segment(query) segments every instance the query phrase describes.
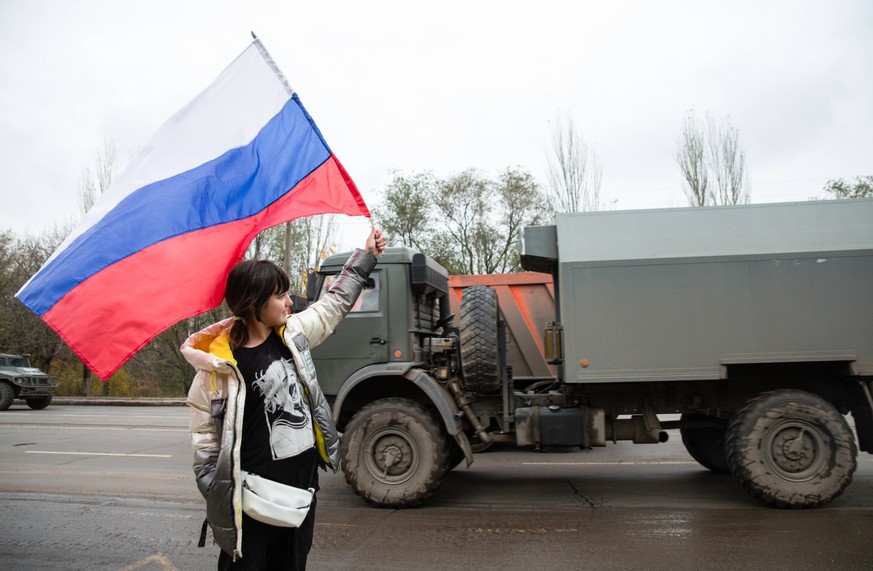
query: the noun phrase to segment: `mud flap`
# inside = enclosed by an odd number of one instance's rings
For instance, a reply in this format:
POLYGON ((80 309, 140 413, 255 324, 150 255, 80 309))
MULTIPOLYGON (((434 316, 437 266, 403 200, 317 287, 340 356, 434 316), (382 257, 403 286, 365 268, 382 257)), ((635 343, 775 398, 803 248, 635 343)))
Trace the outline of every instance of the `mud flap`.
POLYGON ((456 441, 456 442, 463 452, 466 463, 466 467, 470 467, 473 462, 473 452, 469 440, 464 432, 460 432, 453 435, 456 441))
POLYGON ((859 450, 873 454, 873 385, 873 381, 859 381, 860 395, 853 399, 854 405, 851 409, 852 416, 855 422, 855 428, 858 440, 859 450))

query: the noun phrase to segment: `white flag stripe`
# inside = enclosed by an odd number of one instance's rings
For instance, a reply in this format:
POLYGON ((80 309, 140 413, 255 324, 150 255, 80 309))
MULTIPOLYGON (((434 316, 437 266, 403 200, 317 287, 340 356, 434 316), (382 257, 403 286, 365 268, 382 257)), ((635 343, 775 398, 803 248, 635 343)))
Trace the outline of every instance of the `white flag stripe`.
POLYGON ((282 81, 263 58, 257 46, 252 44, 216 78, 210 86, 164 123, 137 153, 122 174, 117 177, 105 194, 101 196, 74 231, 69 235, 51 257, 50 261, 78 237, 98 222, 127 196, 140 188, 190 170, 222 155, 229 150, 241 147, 251 142, 265 124, 278 113, 290 98, 282 81))

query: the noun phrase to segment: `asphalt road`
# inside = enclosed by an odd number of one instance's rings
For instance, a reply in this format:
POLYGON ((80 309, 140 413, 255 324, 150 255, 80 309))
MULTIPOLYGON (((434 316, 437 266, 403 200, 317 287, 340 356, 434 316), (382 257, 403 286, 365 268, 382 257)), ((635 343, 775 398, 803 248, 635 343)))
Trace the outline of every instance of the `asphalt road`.
MULTIPOLYGON (((404 510, 383 510, 366 507, 347 487, 341 475, 327 474, 321 477, 315 543, 310 559, 310 570, 474 569, 479 570, 551 569, 710 569, 873 570, 873 456, 861 454, 854 482, 840 498, 818 510, 778 510, 760 506, 726 476, 710 473, 691 460, 674 433, 670 442, 658 445, 617 444, 588 452, 538 453, 505 447, 479 454, 473 467, 455 469, 426 507, 404 510)), ((123 407, 53 406, 38 412, 17 404, 0 416, 0 570, 214 570, 218 548, 196 548, 205 509, 191 474, 185 407, 123 407)))

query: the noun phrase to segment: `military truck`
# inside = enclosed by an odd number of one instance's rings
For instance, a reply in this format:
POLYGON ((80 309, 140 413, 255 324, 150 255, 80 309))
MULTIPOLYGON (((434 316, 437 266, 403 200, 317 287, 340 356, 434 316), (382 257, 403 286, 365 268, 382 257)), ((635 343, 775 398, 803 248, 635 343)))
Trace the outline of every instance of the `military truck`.
POLYGON ((0 411, 7 410, 16 398, 25 400, 26 404, 32 409, 44 409, 51 403, 54 388, 58 385, 58 381, 40 370, 32 366, 27 355, 20 355, 0 353, 0 411))
MULTIPOLYGON (((599 447, 622 440, 649 445, 668 440, 667 430, 677 429, 691 457, 713 472, 729 472, 753 496, 774 507, 817 507, 839 496, 851 481, 859 450, 873 453, 873 199, 716 207, 558 214, 555 225, 523 229, 521 266, 552 278, 517 288, 505 300, 540 297, 545 284, 554 311, 537 342, 543 359, 516 376, 523 344, 537 326, 527 304, 498 301, 497 286, 483 285, 506 276, 476 277, 480 284, 451 288, 446 270, 421 252, 399 247, 386 250, 358 304, 328 340, 313 353, 324 390, 331 397, 342 440, 342 469, 351 488, 368 503, 386 508, 419 505, 437 489, 446 473, 495 441, 540 448, 599 447)), ((331 256, 310 280, 310 298, 323 292, 348 256, 331 256)))

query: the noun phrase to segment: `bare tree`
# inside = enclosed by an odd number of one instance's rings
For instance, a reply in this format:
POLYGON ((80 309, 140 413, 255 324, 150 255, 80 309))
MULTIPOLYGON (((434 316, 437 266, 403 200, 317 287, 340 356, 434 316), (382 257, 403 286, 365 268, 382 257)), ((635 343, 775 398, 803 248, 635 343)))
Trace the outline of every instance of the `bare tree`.
POLYGON ((600 209, 600 190, 602 169, 595 153, 587 145, 582 135, 576 128, 573 119, 557 117, 554 124, 551 152, 548 158, 548 177, 553 207, 558 212, 596 211, 600 209))
POLYGON ((109 188, 118 169, 117 158, 117 148, 115 142, 104 138, 103 147, 97 150, 92 172, 91 167, 86 167, 80 176, 79 191, 79 205, 82 214, 86 214, 93 206, 97 199, 109 188))
POLYGON ((335 250, 336 238, 336 215, 329 214, 300 218, 262 231, 255 239, 248 249, 246 257, 250 259, 265 259, 273 261, 283 267, 291 278, 293 293, 305 293, 308 271, 318 267, 321 262, 335 250))
POLYGON ((291 278, 292 284, 298 294, 305 294, 309 271, 319 267, 322 261, 336 251, 336 234, 337 230, 336 215, 328 214, 301 218, 285 224, 285 246, 283 260, 283 265, 291 278))
POLYGON ((194 371, 178 349, 191 334, 213 323, 230 316, 230 312, 223 303, 217 308, 187 319, 173 325, 153 339, 148 345, 134 355, 125 367, 136 379, 137 383, 144 392, 158 396, 170 394, 175 395, 183 395, 187 393, 194 375, 194 371))
POLYGON ((683 178, 685 192, 690 204, 694 206, 740 204, 749 202, 749 185, 745 163, 745 157, 739 143, 738 130, 732 126, 728 117, 718 120, 707 113, 701 121, 691 108, 683 121, 683 129, 677 141, 675 157, 683 178))
POLYGON ((715 203, 724 205, 733 204, 743 204, 749 202, 748 182, 745 167, 745 156, 739 144, 739 137, 737 129, 731 125, 729 117, 725 117, 719 120, 707 115, 707 133, 709 149, 709 165, 715 181, 715 203))
POLYGON ((701 206, 706 205, 709 194, 708 183, 708 176, 706 164, 706 153, 705 134, 694 114, 693 109, 688 112, 683 123, 683 129, 677 144, 676 159, 682 173, 683 179, 686 184, 685 191, 691 206, 701 206))

